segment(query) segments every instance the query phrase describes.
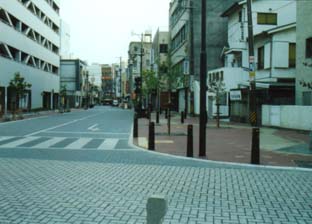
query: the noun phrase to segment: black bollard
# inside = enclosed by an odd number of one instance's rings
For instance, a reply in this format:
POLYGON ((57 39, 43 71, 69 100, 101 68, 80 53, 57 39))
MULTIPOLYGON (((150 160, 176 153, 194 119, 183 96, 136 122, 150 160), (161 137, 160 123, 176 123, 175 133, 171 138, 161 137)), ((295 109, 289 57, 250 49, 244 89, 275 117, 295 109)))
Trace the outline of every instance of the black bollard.
POLYGON ((187 157, 193 157, 193 125, 188 125, 187 132, 187 157))
POLYGON ((165 113, 165 119, 168 119, 168 110, 166 108, 165 113))
POLYGON ((154 122, 150 122, 149 125, 149 132, 148 145, 148 149, 154 151, 155 149, 155 126, 154 122))
POLYGON ((312 150, 312 131, 310 131, 309 138, 309 150, 312 150))
POLYGON ((259 135, 260 137, 260 132, 259 128, 253 128, 252 131, 252 143, 251 160, 251 164, 260 164, 260 142, 259 135))
POLYGON ((135 112, 134 118, 133 133, 133 138, 137 138, 138 136, 138 117, 136 113, 135 112))
POLYGON ((159 124, 159 112, 157 110, 156 115, 156 123, 159 124))
POLYGON ((184 112, 182 110, 181 115, 181 123, 184 124, 184 112))

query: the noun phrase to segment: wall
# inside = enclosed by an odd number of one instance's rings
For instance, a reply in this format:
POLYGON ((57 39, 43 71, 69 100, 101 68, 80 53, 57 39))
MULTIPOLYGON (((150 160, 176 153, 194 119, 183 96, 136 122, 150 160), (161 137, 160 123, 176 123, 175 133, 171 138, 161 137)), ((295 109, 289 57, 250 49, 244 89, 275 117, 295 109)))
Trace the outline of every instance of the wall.
POLYGON ((262 125, 269 126, 273 126, 285 128, 304 130, 312 130, 312 106, 277 106, 263 105, 262 108, 262 125))
POLYGON ((296 105, 303 105, 302 95, 304 91, 311 91, 307 87, 303 87, 299 82, 303 80, 307 82, 312 82, 312 67, 306 66, 302 63, 312 64, 312 58, 305 58, 306 39, 312 37, 312 28, 311 24, 312 18, 312 1, 298 1, 297 14, 297 65, 296 70, 297 68, 296 89, 296 105))

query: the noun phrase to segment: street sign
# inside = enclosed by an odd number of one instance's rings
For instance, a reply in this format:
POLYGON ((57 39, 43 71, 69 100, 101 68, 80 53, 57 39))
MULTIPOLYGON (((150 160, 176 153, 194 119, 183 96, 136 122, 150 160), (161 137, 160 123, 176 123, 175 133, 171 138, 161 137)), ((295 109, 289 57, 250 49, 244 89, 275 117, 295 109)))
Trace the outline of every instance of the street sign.
POLYGON ((183 74, 185 75, 189 75, 189 60, 185 59, 183 62, 183 74))
POLYGON ((230 93, 230 100, 233 101, 241 101, 242 99, 242 97, 241 90, 231 90, 230 93))

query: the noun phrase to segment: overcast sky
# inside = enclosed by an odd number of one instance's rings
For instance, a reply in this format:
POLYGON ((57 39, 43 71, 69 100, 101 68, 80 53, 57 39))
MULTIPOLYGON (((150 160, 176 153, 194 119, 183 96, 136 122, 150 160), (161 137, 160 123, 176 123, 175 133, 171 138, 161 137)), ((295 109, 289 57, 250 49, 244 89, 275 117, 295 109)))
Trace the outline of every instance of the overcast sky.
POLYGON ((139 34, 147 30, 152 30, 153 35, 159 26, 163 30, 168 30, 168 13, 170 0, 61 0, 61 18, 65 20, 70 27, 71 39, 71 53, 83 60, 87 60, 89 64, 94 63, 116 63, 119 61, 118 57, 126 58, 128 46, 130 41, 139 41, 140 37, 131 35, 131 31, 139 34))

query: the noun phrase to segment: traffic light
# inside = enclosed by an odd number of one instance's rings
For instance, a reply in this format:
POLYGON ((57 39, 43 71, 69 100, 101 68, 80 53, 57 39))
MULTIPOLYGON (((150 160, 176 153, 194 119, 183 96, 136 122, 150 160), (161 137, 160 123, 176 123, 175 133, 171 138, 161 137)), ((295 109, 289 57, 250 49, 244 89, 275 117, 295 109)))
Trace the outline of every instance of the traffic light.
POLYGON ((141 77, 136 77, 135 80, 135 92, 136 94, 140 94, 141 87, 142 83, 141 77))

